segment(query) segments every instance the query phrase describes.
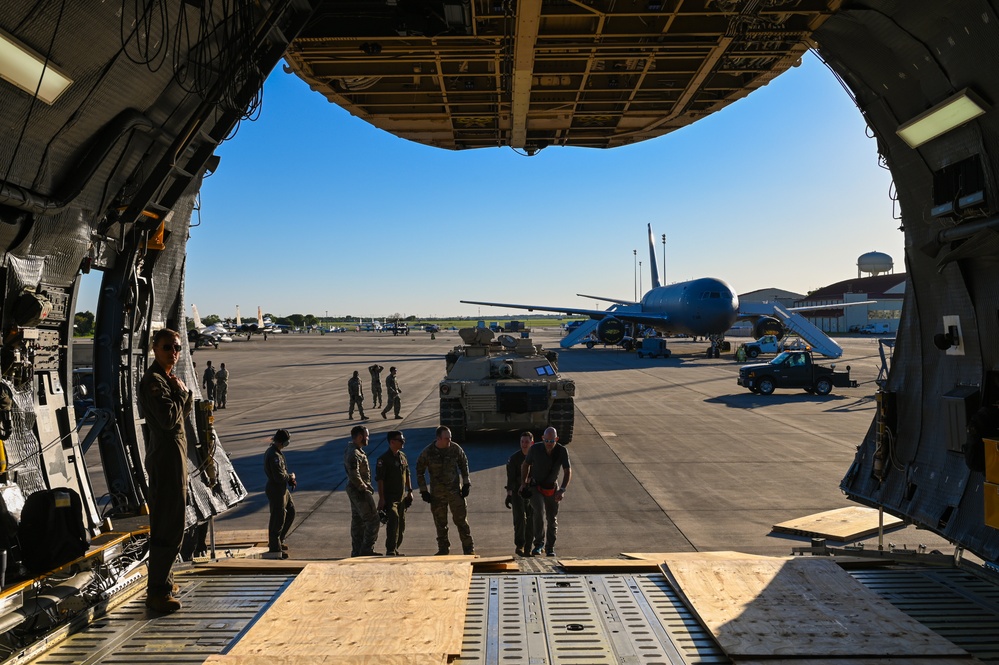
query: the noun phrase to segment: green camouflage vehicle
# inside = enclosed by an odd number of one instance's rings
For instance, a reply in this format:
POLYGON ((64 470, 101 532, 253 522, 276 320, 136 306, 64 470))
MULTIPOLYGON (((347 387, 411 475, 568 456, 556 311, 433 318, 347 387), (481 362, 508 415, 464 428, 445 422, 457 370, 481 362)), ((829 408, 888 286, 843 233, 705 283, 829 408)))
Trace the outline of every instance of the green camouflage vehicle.
POLYGON ((556 427, 561 444, 570 443, 573 431, 575 383, 559 376, 557 369, 558 353, 545 350, 530 339, 501 335, 495 341, 493 332, 484 328, 465 328, 458 332, 465 344, 456 347, 446 355, 446 376, 440 383, 440 424, 449 427, 455 439, 463 443, 467 432, 478 430, 531 431, 538 435, 548 426, 556 427))

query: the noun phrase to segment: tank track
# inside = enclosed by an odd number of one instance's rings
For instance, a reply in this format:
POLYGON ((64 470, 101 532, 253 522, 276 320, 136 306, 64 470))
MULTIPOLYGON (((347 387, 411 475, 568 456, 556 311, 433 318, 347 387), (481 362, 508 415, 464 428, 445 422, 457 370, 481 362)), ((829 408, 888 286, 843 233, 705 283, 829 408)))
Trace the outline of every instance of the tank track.
POLYGON ((549 424, 557 430, 560 443, 567 444, 571 442, 573 434, 574 418, 574 405, 573 401, 570 397, 569 399, 557 399, 553 401, 549 413, 549 424))

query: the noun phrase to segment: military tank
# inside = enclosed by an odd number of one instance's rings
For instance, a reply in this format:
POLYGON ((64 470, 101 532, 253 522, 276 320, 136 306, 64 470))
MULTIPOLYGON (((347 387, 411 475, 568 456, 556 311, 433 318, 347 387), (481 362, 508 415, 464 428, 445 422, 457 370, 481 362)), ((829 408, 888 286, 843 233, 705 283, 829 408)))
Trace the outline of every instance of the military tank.
POLYGON ((440 383, 440 423, 449 427, 455 440, 463 441, 468 431, 485 430, 526 430, 540 433, 549 426, 556 427, 561 444, 568 444, 573 436, 575 383, 558 375, 558 354, 533 343, 531 339, 502 335, 494 340, 494 332, 484 328, 466 328, 458 331, 464 345, 455 346, 446 356, 446 376, 440 383))

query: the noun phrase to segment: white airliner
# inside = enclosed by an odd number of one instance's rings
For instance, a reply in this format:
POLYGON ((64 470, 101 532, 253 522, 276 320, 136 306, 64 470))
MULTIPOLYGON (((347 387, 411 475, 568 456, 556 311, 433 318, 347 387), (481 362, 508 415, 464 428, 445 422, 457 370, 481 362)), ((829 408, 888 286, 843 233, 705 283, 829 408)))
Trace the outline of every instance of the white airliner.
MULTIPOLYGON (((603 343, 615 345, 626 341, 626 323, 653 328, 664 335, 679 334, 708 337, 712 344, 708 353, 717 357, 719 344, 737 319, 753 320, 754 339, 770 333, 782 337, 786 330, 791 330, 802 337, 818 352, 830 358, 842 356, 842 347, 798 312, 811 309, 829 309, 829 305, 787 308, 777 303, 748 304, 741 307, 735 290, 724 280, 709 277, 662 286, 659 280, 652 229, 648 224, 652 287, 639 302, 579 294, 579 296, 615 303, 607 310, 462 300, 461 303, 521 309, 546 311, 588 316, 591 320, 564 337, 560 344, 564 349, 585 340, 592 334, 603 343)), ((870 304, 875 300, 840 304, 835 306, 870 304)))

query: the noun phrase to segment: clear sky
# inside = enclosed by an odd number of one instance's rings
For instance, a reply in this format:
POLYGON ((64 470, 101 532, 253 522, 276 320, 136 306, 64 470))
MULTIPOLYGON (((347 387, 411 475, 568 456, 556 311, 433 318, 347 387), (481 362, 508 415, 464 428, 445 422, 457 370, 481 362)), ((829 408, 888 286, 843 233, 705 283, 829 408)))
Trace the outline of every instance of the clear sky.
MULTIPOLYGON (((460 304, 461 299, 591 307, 599 303, 575 296, 580 293, 632 299, 636 291, 635 249, 642 264, 640 293, 650 287, 646 223, 652 223, 660 263, 665 232, 668 283, 712 275, 729 281, 739 294, 770 286, 803 293, 857 275, 856 258, 873 249, 893 256, 896 272, 904 272, 903 238, 892 202, 890 173, 878 165, 876 147, 857 108, 831 72, 811 53, 800 64, 760 90, 693 125, 654 140, 607 150, 550 147, 529 158, 507 148, 454 152, 422 146, 390 135, 348 114, 278 66, 266 82, 260 119, 245 123, 219 150, 221 168, 206 180, 188 248, 187 304, 195 303, 202 315, 232 316, 238 303, 244 316, 255 315, 257 304, 276 315, 303 314, 374 317, 479 315, 480 307, 460 304)), ((98 278, 89 277, 77 309, 94 302, 98 278)), ((503 310, 481 307, 482 316, 498 316, 503 310)))

